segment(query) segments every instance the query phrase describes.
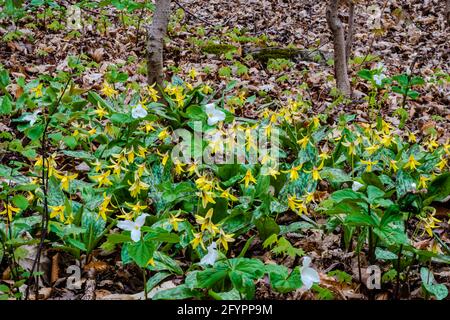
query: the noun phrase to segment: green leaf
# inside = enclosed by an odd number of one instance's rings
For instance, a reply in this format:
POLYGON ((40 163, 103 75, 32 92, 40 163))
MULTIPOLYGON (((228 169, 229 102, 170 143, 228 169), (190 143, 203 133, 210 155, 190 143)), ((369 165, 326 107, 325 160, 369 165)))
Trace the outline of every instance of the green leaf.
POLYGON ((9 85, 10 81, 10 79, 8 71, 4 69, 3 68, 0 72, 0 86, 4 88, 9 85))
POLYGON ((150 291, 155 287, 162 281, 168 277, 171 276, 171 273, 167 272, 160 272, 156 273, 151 277, 147 280, 146 287, 148 292, 150 291))
POLYGON ((414 179, 412 178, 410 174, 405 171, 401 169, 400 169, 397 174, 396 188, 397 192, 399 198, 406 194, 406 193, 411 191, 415 191, 415 186, 416 184, 414 179))
POLYGON ((17 207, 23 210, 25 210, 28 206, 29 204, 27 198, 22 195, 17 195, 12 198, 12 200, 13 204, 17 207))
POLYGON ((263 268, 264 270, 264 265, 261 261, 257 259, 243 258, 233 258, 235 259, 230 259, 229 261, 232 266, 233 270, 239 271, 248 274, 249 277, 253 279, 257 279, 263 276, 264 273, 263 268))
POLYGON ((442 201, 450 195, 450 172, 445 172, 447 173, 442 174, 433 180, 430 185, 427 192, 426 197, 427 197, 425 201, 424 200, 424 205, 428 205, 433 201, 442 201))
POLYGON ((148 231, 148 232, 145 237, 145 241, 150 240, 163 242, 172 243, 178 243, 179 241, 179 237, 177 234, 171 233, 161 228, 157 228, 157 229, 150 227, 142 227, 141 230, 144 231, 148 231))
POLYGON ((214 284, 223 279, 227 276, 228 271, 228 267, 225 265, 219 265, 219 266, 212 268, 207 269, 196 274, 197 278, 197 286, 200 288, 211 288, 214 284))
POLYGON ((394 260, 398 259, 398 256, 394 253, 390 251, 379 248, 381 247, 376 247, 375 252, 376 258, 382 260, 394 260))
POLYGON ((78 159, 89 160, 94 160, 95 158, 93 155, 87 152, 83 151, 76 151, 64 150, 63 153, 68 156, 71 157, 78 159))
POLYGON ((279 265, 272 265, 268 271, 270 283, 273 289, 278 292, 283 293, 287 293, 295 290, 301 287, 302 285, 301 277, 299 268, 297 266, 289 275, 289 270, 285 266, 279 265))
POLYGON ((374 186, 370 185, 367 188, 367 192, 369 203, 373 204, 376 199, 381 198, 383 197, 385 193, 380 189, 374 186))
POLYGON ((63 139, 63 141, 69 148, 74 149, 77 145, 77 141, 75 137, 71 136, 65 136, 63 139))
POLYGON ((409 90, 407 94, 407 96, 414 100, 418 98, 420 95, 420 93, 414 90, 409 90))
POLYGON ((34 141, 38 139, 42 136, 44 129, 44 125, 42 124, 38 124, 40 125, 36 125, 27 130, 26 133, 27 137, 34 141))
POLYGON ((155 300, 178 300, 194 298, 200 298, 201 294, 195 290, 189 288, 184 284, 185 285, 180 285, 174 288, 172 288, 157 292, 153 297, 152 299, 155 300))
POLYGON ((363 69, 357 72, 358 76, 365 80, 371 81, 373 79, 373 75, 371 71, 372 70, 365 69, 363 69))
POLYGON ((339 190, 331 194, 330 198, 334 201, 336 202, 340 202, 347 199, 353 199, 355 200, 362 199, 362 195, 360 193, 356 192, 351 189, 341 189, 343 190, 339 190))
POLYGON ((448 294, 448 290, 446 286, 443 284, 437 284, 433 274, 428 268, 422 267, 420 270, 421 277, 422 283, 425 289, 431 294, 435 296, 437 300, 442 300, 446 298, 448 294))
POLYGON ((354 213, 352 214, 347 216, 345 220, 345 223, 358 226, 376 226, 376 221, 370 216, 366 214, 360 213, 354 213))
POLYGON ((130 115, 122 113, 116 113, 112 115, 110 119, 112 122, 112 123, 116 125, 120 125, 132 122, 133 120, 130 116, 130 115))
POLYGON ((209 291, 209 295, 216 300, 240 300, 241 298, 239 291, 233 288, 233 289, 227 292, 215 292, 211 290, 209 291))
POLYGON ((154 242, 149 241, 145 241, 141 239, 139 242, 134 242, 129 244, 128 247, 128 253, 133 261, 141 268, 145 268, 148 264, 151 258, 153 258, 153 254, 155 250, 155 246, 154 242))
POLYGON ((174 273, 179 275, 183 275, 183 271, 176 260, 173 259, 169 256, 159 251, 155 251, 153 255, 154 260, 155 264, 155 267, 151 266, 148 266, 148 269, 153 270, 169 270, 174 273))
POLYGON ((383 184, 379 177, 373 172, 364 172, 361 177, 363 181, 364 181, 366 185, 373 185, 379 188, 379 189, 383 189, 383 184))
POLYGON ((322 178, 327 180, 331 182, 332 183, 342 183, 347 182, 352 180, 352 178, 346 173, 342 169, 326 167, 321 170, 320 174, 322 178))
POLYGON ((8 293, 10 290, 8 286, 3 284, 0 284, 0 292, 3 293, 8 293))
POLYGON ((265 240, 269 237, 274 234, 278 234, 280 232, 280 228, 273 218, 269 217, 262 217, 255 222, 255 226, 257 227, 261 240, 265 240))
POLYGON ((10 115, 12 111, 12 105, 11 101, 8 96, 3 96, 2 102, 0 105, 0 115, 10 115))

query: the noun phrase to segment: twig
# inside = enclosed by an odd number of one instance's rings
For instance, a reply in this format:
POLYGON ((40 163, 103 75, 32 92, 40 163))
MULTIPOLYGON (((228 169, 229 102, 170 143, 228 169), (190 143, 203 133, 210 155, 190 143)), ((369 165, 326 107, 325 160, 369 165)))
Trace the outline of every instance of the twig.
POLYGON ((203 22, 208 25, 213 27, 217 26, 221 26, 217 24, 214 24, 196 15, 187 9, 176 0, 173 0, 176 5, 180 8, 186 13, 194 18, 203 22))
MULTIPOLYGON (((44 197, 44 207, 41 224, 41 234, 40 241, 32 267, 30 271, 29 279, 28 277, 27 282, 29 283, 33 275, 35 268, 39 273, 40 265, 39 267, 41 255, 45 241, 47 236, 49 219, 48 200, 48 179, 49 165, 48 161, 46 157, 47 141, 47 132, 50 121, 49 119, 52 115, 52 113, 48 114, 43 132, 41 154, 43 167, 41 176, 42 182, 42 186, 44 197), (46 162, 47 164, 47 171, 46 168, 46 162)), ((69 78, 60 96, 55 105, 55 108, 52 112, 54 112, 58 107, 71 81, 71 78, 69 78)), ((35 299, 38 300, 39 284, 39 276, 37 276, 37 281, 35 291, 35 299)), ((28 300, 29 296, 29 290, 30 286, 28 284, 26 291, 25 296, 25 300, 28 300)))

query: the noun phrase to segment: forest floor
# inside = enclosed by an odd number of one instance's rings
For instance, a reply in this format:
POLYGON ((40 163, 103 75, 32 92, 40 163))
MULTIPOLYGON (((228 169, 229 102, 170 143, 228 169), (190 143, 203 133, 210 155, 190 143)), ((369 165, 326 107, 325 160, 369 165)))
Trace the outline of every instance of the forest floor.
MULTIPOLYGON (((347 105, 333 103, 332 90, 334 86, 333 67, 330 62, 333 50, 330 33, 325 19, 326 1, 304 0, 239 0, 233 1, 207 0, 181 0, 172 3, 173 13, 164 54, 167 79, 174 75, 187 79, 194 68, 201 80, 215 87, 224 87, 231 81, 236 80, 235 96, 257 96, 252 108, 237 108, 236 114, 255 119, 261 110, 255 106, 268 105, 275 108, 300 95, 310 101, 309 115, 328 113, 330 123, 346 112, 356 113, 358 122, 369 122, 368 102, 364 99, 370 90, 364 82, 356 81, 356 71, 363 66, 372 67, 382 61, 388 75, 403 73, 412 68, 414 73, 430 80, 418 90, 421 94, 418 99, 407 103, 404 129, 420 137, 435 131, 441 144, 450 139, 450 87, 443 88, 433 83, 432 78, 439 72, 448 75, 450 71, 450 29, 443 18, 444 2, 435 0, 387 1, 371 1, 381 8, 385 7, 379 21, 382 30, 372 30, 375 16, 365 4, 357 6, 353 52, 350 70, 353 80, 354 100, 347 105), (266 61, 251 58, 248 54, 260 46, 287 47, 309 50, 310 55, 293 57, 288 65, 268 65, 266 61), (230 46, 227 51, 217 44, 230 46), (219 52, 210 53, 219 47, 219 52)), ((23 21, 16 27, 28 37, 1 43, 0 61, 14 78, 23 77, 28 80, 43 74, 52 74, 59 70, 67 70, 70 56, 81 55, 85 69, 75 82, 84 90, 101 90, 104 73, 112 63, 129 75, 128 83, 146 84, 144 25, 149 17, 144 16, 139 32, 112 9, 106 19, 100 19, 95 10, 82 12, 85 23, 80 36, 74 37, 66 30, 28 29, 23 21), (103 22, 107 28, 100 28, 103 22)), ((366 291, 356 282, 341 282, 325 274, 337 268, 346 272, 354 277, 358 277, 357 258, 354 252, 345 252, 340 247, 340 234, 326 234, 321 231, 309 231, 301 235, 294 233, 287 235, 294 247, 300 247, 317 261, 316 265, 326 286, 339 299, 366 299, 366 291)), ((137 299, 142 288, 142 280, 135 275, 140 271, 134 267, 121 265, 120 254, 103 257, 99 250, 96 261, 84 266, 84 282, 89 282, 89 269, 95 269, 95 295, 97 299, 137 299)), ((41 293, 53 299, 73 299, 86 296, 86 290, 70 290, 64 287, 64 277, 56 277, 53 289, 41 293)), ((257 287, 256 298, 295 299, 311 299, 310 293, 302 291, 286 294, 271 292, 266 279, 262 279, 257 287)), ((401 115, 396 111, 402 107, 401 96, 389 96, 380 110, 386 120, 396 125, 400 124, 401 115)), ((56 258, 46 261, 48 270, 56 273, 72 263, 71 257, 61 254, 56 258)), ((260 242, 254 241, 248 253, 265 261, 280 259, 263 250, 260 242)), ((450 267, 443 265, 433 270, 441 282, 450 283, 450 267)), ((404 288, 413 298, 419 295, 420 288, 419 279, 411 275, 410 288, 404 288)), ((244 239, 234 243, 230 257, 237 256, 245 243, 244 239)), ((449 240, 449 225, 444 223, 440 233, 444 242, 449 240)), ((447 217, 449 207, 437 207, 436 217, 447 217)), ((288 267, 299 263, 288 257, 280 262, 288 267)), ((426 239, 420 243, 420 248, 432 248, 432 240, 426 239)), ((376 299, 387 299, 388 291, 377 292, 376 299)), ((2 26, 0 37, 10 31, 11 26, 2 26)), ((171 279, 172 285, 178 285, 183 279, 171 279)), ((0 123, 1 130, 9 130, 8 125, 0 123)), ((290 221, 288 215, 280 220, 290 221)), ((124 83, 119 90, 127 90, 124 83)), ((369 263, 362 261, 365 269, 369 263)), ((317 222, 324 222, 318 215, 317 222)))

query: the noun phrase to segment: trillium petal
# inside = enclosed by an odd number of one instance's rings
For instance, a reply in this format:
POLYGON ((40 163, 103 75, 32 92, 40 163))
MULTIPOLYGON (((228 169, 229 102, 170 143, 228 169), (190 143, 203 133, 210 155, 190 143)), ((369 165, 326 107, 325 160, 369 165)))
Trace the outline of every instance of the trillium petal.
POLYGON ((218 257, 217 245, 214 241, 212 244, 208 246, 207 251, 208 249, 208 252, 201 260, 199 264, 202 265, 214 265, 218 257))
POLYGON ((303 287, 308 290, 311 288, 314 283, 319 283, 320 279, 319 275, 317 271, 311 268, 307 267, 303 267, 301 271, 301 279, 303 283, 303 287))
POLYGON ((354 181, 352 185, 352 190, 356 192, 357 191, 363 187, 364 185, 356 181, 354 181))
POLYGON ((144 214, 140 215, 137 219, 136 217, 135 223, 138 227, 142 227, 145 223, 146 217, 149 215, 147 214, 144 214))
POLYGON ((134 228, 131 232, 131 239, 135 242, 139 242, 141 237, 141 233, 140 229, 138 229, 134 228))
POLYGON ((310 257, 306 256, 303 258, 303 267, 309 267, 309 264, 310 266, 312 260, 311 259, 310 257))
POLYGON ((133 108, 132 111, 132 116, 134 119, 143 118, 147 116, 147 112, 140 104, 133 108))
POLYGON ((134 229, 135 223, 131 221, 125 220, 124 221, 120 221, 117 223, 117 227, 119 227, 121 229, 128 231, 130 231, 134 229))
POLYGON ((208 122, 207 120, 209 126, 215 125, 217 122, 225 120, 226 115, 225 114, 223 111, 218 110, 215 108, 215 104, 211 103, 206 105, 205 106, 205 111, 208 117, 208 122))
POLYGON ((206 113, 210 113, 214 111, 215 109, 215 105, 214 103, 210 103, 206 105, 205 104, 205 109, 206 113))

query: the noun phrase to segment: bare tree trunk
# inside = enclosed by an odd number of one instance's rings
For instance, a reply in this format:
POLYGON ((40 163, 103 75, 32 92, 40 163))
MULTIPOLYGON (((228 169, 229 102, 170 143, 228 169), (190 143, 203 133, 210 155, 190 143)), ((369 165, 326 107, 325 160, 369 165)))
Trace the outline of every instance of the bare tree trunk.
POLYGON ((354 16, 355 6, 354 2, 350 0, 349 3, 349 16, 348 27, 348 31, 346 39, 346 52, 347 62, 350 58, 352 53, 352 49, 354 30, 354 16))
POLYGON ((168 23, 170 15, 170 0, 156 0, 156 8, 153 16, 153 20, 151 25, 148 29, 147 58, 148 59, 147 64, 148 81, 149 85, 157 84, 158 86, 162 86, 164 77, 163 72, 163 40, 166 35, 168 23))
POLYGON ((338 11, 340 0, 330 0, 327 10, 327 22, 331 30, 333 35, 334 51, 334 55, 335 73, 336 83, 338 90, 340 90, 343 95, 349 96, 351 93, 350 83, 348 75, 348 71, 346 49, 346 44, 344 30, 342 22, 339 18, 338 11))

